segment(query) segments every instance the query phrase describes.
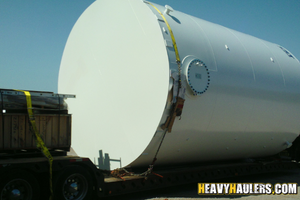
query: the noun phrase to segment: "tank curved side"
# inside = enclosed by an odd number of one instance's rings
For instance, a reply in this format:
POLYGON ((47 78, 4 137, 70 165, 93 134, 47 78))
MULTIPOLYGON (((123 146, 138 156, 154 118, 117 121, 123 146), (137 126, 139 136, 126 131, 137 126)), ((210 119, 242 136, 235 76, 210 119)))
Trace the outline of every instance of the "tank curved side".
MULTIPOLYGON (((280 45, 268 42, 185 14, 177 11, 165 16, 172 27, 183 63, 182 68, 186 68, 184 59, 191 56, 200 60, 208 67, 210 75, 210 84, 208 89, 205 93, 195 96, 192 91, 184 73, 182 78, 187 90, 183 113, 180 120, 176 119, 171 133, 167 133, 157 157, 156 165, 184 164, 211 161, 261 157, 273 155, 285 149, 298 137, 300 128, 298 121, 300 117, 300 106, 297 100, 300 96, 298 89, 300 73, 299 61, 294 57, 289 57, 280 45)), ((151 161, 155 155, 159 144, 165 132, 158 128, 156 133, 150 144, 137 160, 131 163, 131 167, 140 167, 151 161)), ((173 50, 167 47, 170 64, 170 70, 177 71, 177 66, 174 62, 175 58, 173 50)), ((166 30, 166 24, 158 20, 162 30, 166 30)), ((150 6, 148 6, 159 19, 159 14, 150 6)), ((166 9, 162 6, 156 5, 162 13, 166 9)), ((162 32, 166 41, 169 39, 168 33, 162 32)), ((164 116, 160 124, 165 122, 164 116)), ((163 114, 168 115, 168 110, 163 114)), ((199 80, 199 85, 203 83, 199 80)))
MULTIPOLYGON (((300 126, 298 122, 300 118, 299 91, 300 64, 296 58, 283 47, 177 11, 164 15, 169 23, 175 36, 182 62, 182 82, 185 89, 185 101, 181 118, 176 118, 171 134, 167 132, 157 158, 156 165, 182 164, 234 159, 260 157, 273 155, 287 148, 299 134, 300 126), (205 91, 194 94, 195 88, 205 91), (209 74, 204 70, 196 67, 205 66, 209 74), (197 60, 197 66, 191 64, 192 60, 197 60), (210 87, 203 87, 205 83, 210 87)), ((178 71, 171 37, 165 22, 154 8, 145 2, 132 0, 126 1, 114 1, 102 0, 94 3, 86 10, 75 25, 70 35, 63 55, 59 77, 59 93, 76 93, 77 99, 68 100, 70 111, 73 115, 73 147, 79 155, 96 160, 99 150, 109 153, 111 158, 122 158, 122 164, 134 167, 143 167, 151 164, 165 131, 161 127, 169 116, 175 94, 173 90, 178 71)), ((155 5, 163 14, 165 9, 163 6, 155 5)))

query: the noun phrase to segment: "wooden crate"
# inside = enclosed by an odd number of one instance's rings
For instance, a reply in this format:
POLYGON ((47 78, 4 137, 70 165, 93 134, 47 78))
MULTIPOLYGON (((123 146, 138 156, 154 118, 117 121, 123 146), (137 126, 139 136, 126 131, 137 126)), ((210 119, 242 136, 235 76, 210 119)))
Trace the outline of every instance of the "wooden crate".
MULTIPOLYGON (((14 150, 28 150, 37 148, 36 142, 34 138, 34 133, 31 129, 27 114, 2 114, 0 117, 0 153, 9 151, 14 150)), ((71 115, 67 114, 60 115, 48 114, 36 114, 35 117, 36 125, 41 137, 49 150, 58 149, 69 150, 71 143, 71 115)))

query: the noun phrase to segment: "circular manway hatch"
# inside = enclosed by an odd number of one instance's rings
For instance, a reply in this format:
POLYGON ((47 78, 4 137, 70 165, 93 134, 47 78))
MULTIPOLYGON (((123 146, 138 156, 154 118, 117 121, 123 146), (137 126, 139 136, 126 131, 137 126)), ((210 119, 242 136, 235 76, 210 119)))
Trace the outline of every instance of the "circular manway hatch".
POLYGON ((190 87, 194 94, 194 95, 198 95, 202 94, 207 91, 208 88, 210 83, 210 75, 207 67, 202 61, 198 59, 193 59, 189 64, 187 68, 187 74, 186 72, 187 80, 187 81, 190 87))

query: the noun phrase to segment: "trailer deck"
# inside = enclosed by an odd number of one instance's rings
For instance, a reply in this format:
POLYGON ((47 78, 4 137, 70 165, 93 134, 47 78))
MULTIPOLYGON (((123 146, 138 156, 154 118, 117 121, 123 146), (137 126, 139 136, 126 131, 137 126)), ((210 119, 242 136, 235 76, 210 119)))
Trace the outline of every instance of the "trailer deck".
POLYGON ((122 178, 110 177, 106 177, 104 180, 105 189, 104 190, 104 196, 109 196, 122 195, 128 193, 133 193, 148 190, 158 189, 161 188, 180 185, 197 182, 198 181, 202 182, 225 178, 262 174, 285 171, 299 168, 299 163, 287 160, 277 160, 279 161, 249 162, 228 162, 211 164, 207 165, 207 164, 191 166, 177 167, 165 169, 160 169, 154 170, 152 174, 147 177, 133 175, 135 176, 123 176, 122 178))

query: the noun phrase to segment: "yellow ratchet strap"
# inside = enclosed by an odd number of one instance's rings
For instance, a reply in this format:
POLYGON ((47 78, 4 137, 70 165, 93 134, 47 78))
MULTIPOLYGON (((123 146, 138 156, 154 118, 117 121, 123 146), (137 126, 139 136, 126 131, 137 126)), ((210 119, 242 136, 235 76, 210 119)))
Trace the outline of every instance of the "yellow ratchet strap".
POLYGON ((167 20, 164 15, 160 12, 160 10, 151 3, 149 2, 144 2, 147 3, 152 6, 153 6, 154 9, 157 10, 157 11, 161 16, 166 24, 170 33, 170 34, 174 48, 175 52, 176 58, 177 63, 180 64, 181 62, 177 46, 175 38, 172 30, 167 20))
POLYGON ((179 91, 182 85, 181 80, 181 62, 178 49, 177 46, 177 44, 172 30, 167 20, 160 10, 155 6, 152 3, 148 2, 144 2, 147 3, 150 5, 160 14, 168 28, 168 30, 169 30, 173 45, 176 57, 176 60, 178 67, 179 84, 177 96, 179 95, 179 91))
POLYGON ((180 116, 181 114, 184 102, 184 99, 180 98, 179 95, 179 91, 181 87, 181 62, 177 46, 175 38, 172 30, 167 20, 160 10, 150 2, 145 2, 152 6, 156 11, 160 14, 168 28, 172 41, 175 52, 176 57, 176 61, 178 66, 179 85, 177 93, 177 101, 173 109, 171 116, 168 117, 167 120, 163 126, 162 124, 162 128, 164 129, 167 128, 169 133, 170 132, 171 132, 174 121, 176 116, 180 116))
POLYGON ((40 135, 37 129, 37 128, 34 115, 32 109, 33 109, 32 106, 31 95, 29 91, 17 90, 16 91, 24 92, 23 93, 25 94, 27 103, 27 107, 29 119, 36 137, 37 147, 42 151, 46 158, 48 158, 50 170, 50 190, 51 194, 50 199, 52 199, 53 192, 52 185, 52 168, 53 158, 45 144, 40 135))

